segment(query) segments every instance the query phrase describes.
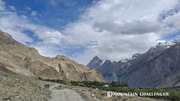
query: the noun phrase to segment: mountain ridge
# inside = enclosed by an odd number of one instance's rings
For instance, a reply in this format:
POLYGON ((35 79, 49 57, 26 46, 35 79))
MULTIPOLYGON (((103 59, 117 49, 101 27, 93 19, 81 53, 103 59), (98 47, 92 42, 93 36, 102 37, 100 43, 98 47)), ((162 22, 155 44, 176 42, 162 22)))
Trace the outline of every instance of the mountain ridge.
POLYGON ((124 62, 120 61, 115 63, 115 65, 107 67, 110 68, 107 72, 103 71, 103 69, 100 70, 107 82, 116 81, 120 81, 120 82, 124 81, 128 82, 129 86, 137 87, 152 88, 167 88, 180 86, 180 63, 180 59, 177 57, 180 57, 180 44, 177 40, 172 46, 159 44, 155 47, 150 48, 148 51, 143 54, 139 54, 133 59, 131 59, 126 62, 124 62))
POLYGON ((104 79, 100 72, 99 72, 95 69, 90 69, 87 67, 74 61, 73 61, 66 57, 62 55, 57 55, 57 56, 53 58, 41 56, 35 48, 25 46, 25 45, 13 39, 13 38, 10 34, 0 31, 0 62, 3 66, 0 68, 5 67, 4 69, 8 69, 7 70, 19 75, 23 75, 33 77, 40 77, 44 79, 56 79, 72 81, 100 81, 104 82, 104 79))

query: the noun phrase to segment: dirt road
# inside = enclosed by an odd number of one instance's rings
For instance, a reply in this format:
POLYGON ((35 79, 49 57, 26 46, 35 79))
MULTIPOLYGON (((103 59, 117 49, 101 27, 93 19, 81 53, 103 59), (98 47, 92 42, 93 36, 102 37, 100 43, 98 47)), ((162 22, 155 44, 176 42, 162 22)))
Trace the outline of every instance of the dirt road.
POLYGON ((76 92, 72 90, 68 89, 64 89, 60 90, 54 89, 59 85, 57 84, 51 87, 50 88, 50 89, 52 92, 50 101, 84 101, 80 95, 76 92))

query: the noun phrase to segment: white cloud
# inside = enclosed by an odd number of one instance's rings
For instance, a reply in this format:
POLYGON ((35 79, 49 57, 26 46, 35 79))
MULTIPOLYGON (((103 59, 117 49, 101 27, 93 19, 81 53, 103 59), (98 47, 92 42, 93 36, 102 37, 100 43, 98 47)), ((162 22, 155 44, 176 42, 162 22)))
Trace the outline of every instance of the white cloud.
POLYGON ((46 28, 42 28, 44 29, 34 31, 36 32, 36 36, 40 37, 38 38, 44 41, 42 42, 45 44, 55 44, 56 45, 61 44, 62 41, 64 37, 64 35, 61 35, 63 34, 58 31, 51 30, 46 28))
POLYGON ((119 60, 126 58, 130 58, 132 54, 141 52, 141 53, 146 51, 152 46, 156 44, 158 39, 161 39, 161 37, 167 29, 163 26, 166 26, 158 20, 161 14, 170 10, 174 9, 178 4, 178 0, 170 0, 172 1, 164 0, 135 0, 137 1, 131 0, 101 0, 88 9, 85 14, 83 14, 79 20, 73 23, 69 24, 64 32, 69 34, 72 38, 71 43, 86 45, 89 47, 85 52, 76 57, 73 58, 85 64, 87 63, 96 55, 100 56, 102 59, 119 60), (98 43, 93 46, 88 46, 88 42, 89 43, 94 41, 98 43))
MULTIPOLYGON (((38 49, 39 53, 45 56, 48 56, 52 57, 57 55, 62 53, 58 50, 58 46, 62 44, 61 41, 63 40, 64 36, 63 34, 56 30, 49 28, 48 28, 44 26, 34 24, 29 21, 26 16, 18 16, 16 12, 13 12, 9 11, 4 7, 3 11, 0 11, 0 28, 1 30, 10 34, 14 37, 14 39, 25 44, 28 42, 32 43, 31 47, 32 46, 38 49), (39 38, 38 42, 34 42, 34 41, 35 40, 30 36, 35 36, 39 38), (29 34, 24 32, 27 31, 27 30, 35 33, 34 34, 29 36, 27 35, 29 34)), ((0 0, 0 5, 5 3, 1 1, 0 0)), ((36 40, 38 40, 38 39, 34 39, 36 40)))
POLYGON ((52 51, 54 47, 54 50, 58 48, 57 46, 62 44, 61 43, 61 42, 64 37, 61 32, 45 27, 46 26, 35 25, 31 23, 26 19, 28 18, 21 17, 16 15, 16 13, 6 11, 5 14, 1 12, 0 15, 1 15, 0 20, 0 26, 1 30, 2 30, 11 34, 16 40, 25 44, 27 42, 34 43, 31 46, 37 48, 40 54, 45 55, 43 56, 48 56, 52 57, 58 55, 56 54, 61 54, 60 51, 52 51), (26 30, 29 30, 35 33, 34 35, 38 37, 40 41, 36 43, 35 44, 32 38, 26 34, 25 33, 26 30))
MULTIPOLYGON (((116 0, 102 0, 94 2, 92 6, 86 10, 86 12, 81 16, 79 20, 68 24, 65 29, 61 32, 41 25, 37 25, 33 24, 29 21, 27 17, 23 16, 19 16, 14 12, 7 11, 5 8, 4 3, 0 0, 0 10, 5 10, 0 12, 0 28, 5 31, 11 34, 17 40, 24 43, 29 42, 33 43, 31 46, 37 48, 42 55, 49 56, 54 56, 65 53, 66 49, 70 48, 82 46, 88 48, 82 53, 74 53, 71 58, 81 63, 85 64, 89 62, 96 54, 103 59, 107 59, 114 60, 118 61, 124 58, 130 58, 132 54, 147 51, 151 46, 155 45, 166 31, 166 34, 174 32, 180 29, 179 18, 180 14, 175 12, 175 14, 166 16, 166 18, 159 21, 160 16, 165 13, 176 8, 180 0, 116 0), (23 33, 25 30, 29 30, 35 33, 34 35, 39 38, 39 41, 34 44, 34 39, 23 33), (174 24, 174 28, 167 27, 168 24, 174 24)), ((38 11, 32 11, 31 16, 38 16, 38 11)), ((52 5, 53 3, 54 0, 52 0, 52 5)))
POLYGON ((73 0, 49 0, 48 4, 52 5, 53 6, 57 6, 58 4, 62 4, 66 6, 73 6, 77 4, 77 2, 73 0))
POLYGON ((138 35, 108 35, 104 38, 99 40, 97 44, 98 45, 90 46, 88 50, 86 50, 84 54, 78 55, 80 56, 76 58, 79 62, 84 63, 86 63, 96 55, 103 59, 109 59, 113 61, 118 61, 122 59, 129 58, 135 53, 143 52, 147 51, 150 47, 155 45, 157 44, 157 40, 161 37, 158 34, 154 33, 146 33, 148 34, 138 35))
POLYGON ((5 11, 7 12, 0 12, 1 17, 0 18, 0 26, 1 30, 2 30, 9 33, 17 40, 23 43, 28 42, 32 42, 32 39, 23 33, 24 25, 24 23, 27 23, 27 21, 22 19, 16 15, 16 13, 5 11))
POLYGON ((31 16, 37 17, 35 16, 41 16, 41 14, 40 14, 36 11, 32 11, 31 14, 31 16))
POLYGON ((47 44, 43 42, 39 42, 30 46, 33 47, 37 49, 41 55, 49 57, 54 57, 58 55, 58 54, 62 55, 66 55, 64 54, 60 51, 62 49, 59 47, 56 46, 58 45, 48 44, 47 44))
POLYGON ((13 6, 9 6, 10 9, 14 11, 17 9, 13 6))
POLYGON ((33 10, 28 6, 26 6, 26 9, 30 11, 33 10))
POLYGON ((158 32, 161 28, 160 24, 156 23, 149 22, 145 21, 138 20, 134 20, 130 22, 125 22, 125 21, 120 24, 117 24, 113 22, 110 21, 106 22, 108 21, 104 22, 95 22, 94 27, 98 29, 100 31, 101 31, 105 30, 115 34, 142 34, 154 32, 158 32))
POLYGON ((37 16, 37 11, 32 11, 31 14, 31 16, 37 16))
POLYGON ((0 1, 0 11, 4 10, 5 8, 5 3, 1 0, 0 1))
POLYGON ((175 32, 180 30, 180 21, 179 23, 180 19, 180 12, 179 12, 175 14, 167 17, 163 20, 163 22, 167 27, 165 30, 164 29, 164 33, 166 33, 175 32), (172 27, 168 27, 168 24, 169 25, 172 25, 172 27))

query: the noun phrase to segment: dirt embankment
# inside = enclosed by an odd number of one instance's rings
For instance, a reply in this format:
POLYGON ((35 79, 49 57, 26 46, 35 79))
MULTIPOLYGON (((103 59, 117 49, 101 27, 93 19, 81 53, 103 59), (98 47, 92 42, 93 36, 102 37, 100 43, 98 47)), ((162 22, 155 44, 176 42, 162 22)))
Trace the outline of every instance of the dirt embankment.
POLYGON ((34 78, 29 78, 16 75, 11 75, 1 72, 0 73, 0 101, 48 101, 50 98, 50 91, 43 88, 43 83, 45 83, 34 78))

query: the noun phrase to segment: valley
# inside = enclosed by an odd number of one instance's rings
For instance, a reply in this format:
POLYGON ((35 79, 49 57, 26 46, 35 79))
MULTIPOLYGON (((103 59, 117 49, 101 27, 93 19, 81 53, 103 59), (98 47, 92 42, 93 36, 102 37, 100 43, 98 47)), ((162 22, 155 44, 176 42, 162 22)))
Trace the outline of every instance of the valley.
POLYGON ((68 100, 79 101, 130 101, 163 101, 167 100, 176 101, 180 100, 180 93, 177 87, 179 87, 179 63, 180 43, 177 43, 169 47, 161 45, 157 45, 156 47, 152 48, 143 54, 137 54, 133 55, 132 59, 128 60, 128 59, 122 61, 116 62, 111 62, 110 60, 102 61, 99 57, 95 56, 93 60, 87 65, 88 67, 71 60, 63 55, 58 55, 53 58, 41 56, 36 49, 24 45, 20 43, 13 39, 13 37, 8 34, 1 31, 0 34, 0 59, 1 85, 0 99, 3 101, 19 101, 23 100, 28 101, 64 101, 68 100), (121 93, 127 95, 126 93, 133 92, 137 93, 138 96, 118 96, 108 97, 108 92, 121 93), (140 96, 142 94, 149 93, 153 92, 160 93, 164 93, 166 92, 171 95, 159 97, 161 96, 140 96), (44 88, 45 84, 51 85, 49 89, 44 88), (165 90, 167 89, 176 88, 176 90, 165 90), (154 89, 156 88, 167 88, 165 89, 154 89), (106 84, 105 80, 108 81, 106 84), (108 87, 103 87, 106 85, 108 87))

